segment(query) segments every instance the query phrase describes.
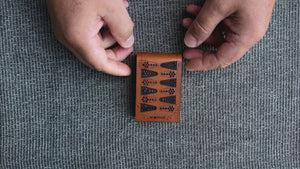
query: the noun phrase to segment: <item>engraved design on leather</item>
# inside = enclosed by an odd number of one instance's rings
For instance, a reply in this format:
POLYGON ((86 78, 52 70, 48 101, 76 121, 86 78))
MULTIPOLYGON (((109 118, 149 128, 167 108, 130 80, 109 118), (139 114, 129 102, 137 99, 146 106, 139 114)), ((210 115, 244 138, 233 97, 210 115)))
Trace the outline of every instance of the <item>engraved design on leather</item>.
POLYGON ((182 62, 182 58, 181 54, 161 54, 137 53, 136 90, 136 122, 180 122, 180 114, 181 80, 182 62))
POLYGON ((142 100, 142 102, 146 103, 153 102, 157 101, 156 98, 148 97, 143 97, 142 100))
POLYGON ((176 79, 170 79, 166 80, 160 81, 160 84, 163 85, 171 87, 176 87, 176 79))
POLYGON ((142 82, 143 85, 146 86, 150 86, 158 84, 157 83, 157 81, 150 79, 144 79, 142 82))
POLYGON ((159 66, 155 63, 147 61, 144 61, 142 64, 143 67, 146 68, 156 67, 159 66))
POLYGON ((169 72, 165 72, 161 73, 162 76, 166 76, 172 78, 176 77, 176 72, 175 71, 171 71, 169 72))
POLYGON ((173 112, 175 110, 174 106, 163 106, 165 107, 160 107, 160 110, 171 112, 173 112))
POLYGON ((166 93, 170 95, 176 94, 174 93, 176 92, 174 88, 166 88, 168 89, 163 89, 159 91, 162 93, 166 93))
POLYGON ((173 70, 177 70, 177 61, 173 61, 171 62, 163 63, 162 62, 161 67, 173 70))
POLYGON ((142 68, 142 72, 141 77, 144 78, 156 76, 158 75, 158 73, 154 71, 143 69, 142 68))
POLYGON ((144 112, 153 111, 157 109, 157 107, 155 106, 150 105, 146 104, 141 104, 141 112, 144 112))
POLYGON ((141 87, 141 95, 147 95, 155 93, 157 93, 157 89, 155 89, 147 87, 141 87))
POLYGON ((161 102, 172 104, 176 104, 176 96, 167 96, 169 97, 164 97, 159 99, 160 103, 161 102))

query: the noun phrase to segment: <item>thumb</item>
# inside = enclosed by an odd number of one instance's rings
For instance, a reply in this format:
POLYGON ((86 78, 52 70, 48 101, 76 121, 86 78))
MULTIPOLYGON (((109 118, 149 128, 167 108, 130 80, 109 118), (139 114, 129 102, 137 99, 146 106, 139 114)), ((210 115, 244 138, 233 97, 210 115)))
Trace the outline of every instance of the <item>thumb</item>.
POLYGON ((230 10, 222 6, 223 7, 217 7, 221 5, 216 1, 212 1, 206 1, 203 7, 199 13, 194 21, 189 28, 185 36, 184 41, 187 46, 193 48, 198 46, 202 44, 212 33, 217 25, 227 16, 229 16, 225 14, 230 10))
POLYGON ((118 4, 113 3, 107 12, 107 13, 108 14, 103 17, 104 22, 106 22, 109 28, 112 35, 119 44, 124 48, 129 48, 133 45, 134 41, 133 30, 134 25, 122 1, 121 0, 119 4, 117 1, 118 4))

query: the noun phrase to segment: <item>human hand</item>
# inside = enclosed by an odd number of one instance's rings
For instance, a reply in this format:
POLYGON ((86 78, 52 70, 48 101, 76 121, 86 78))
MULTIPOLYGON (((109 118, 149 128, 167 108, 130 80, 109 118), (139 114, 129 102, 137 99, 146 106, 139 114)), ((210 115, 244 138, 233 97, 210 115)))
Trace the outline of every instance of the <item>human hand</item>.
POLYGON ((56 38, 65 46, 82 62, 93 69, 117 76, 128 76, 131 72, 130 68, 125 64, 121 62, 134 50, 132 46, 134 42, 133 29, 134 25, 126 9, 128 6, 128 2, 121 0, 96 0, 98 1, 90 0, 47 0, 48 10, 50 14, 52 25, 56 38), (100 29, 107 25, 110 29, 100 34, 100 29), (120 46, 113 49, 107 49, 116 43, 117 41, 120 46))
POLYGON ((183 54, 185 58, 190 61, 186 64, 186 69, 191 71, 198 70, 205 71, 220 68, 224 68, 240 59, 250 48, 263 38, 267 30, 270 20, 275 0, 207 0, 202 8, 194 5, 189 5, 186 9, 187 12, 197 17, 195 20, 188 18, 183 19, 183 23, 184 27, 188 28, 184 41, 187 46, 191 48, 197 47, 204 42, 217 48, 217 51, 204 51, 196 49, 186 49, 183 54), (220 30, 214 30, 219 23, 223 25, 225 32, 225 40, 220 30))

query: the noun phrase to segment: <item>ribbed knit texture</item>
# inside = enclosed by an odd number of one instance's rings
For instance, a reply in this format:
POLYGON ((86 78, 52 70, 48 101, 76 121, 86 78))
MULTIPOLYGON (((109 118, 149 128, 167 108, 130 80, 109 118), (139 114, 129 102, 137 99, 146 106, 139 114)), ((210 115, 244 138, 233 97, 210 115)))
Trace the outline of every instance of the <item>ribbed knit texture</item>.
POLYGON ((185 14, 184 9, 189 3, 202 4, 196 0, 131 0, 129 10, 135 25, 135 51, 126 61, 133 68, 133 75, 129 77, 114 77, 91 70, 83 65, 66 49, 56 41, 52 32, 45 2, 37 0, 2 0, 0 4, 0 87, 0 169, 74 168, 78 169, 103 168, 229 168, 300 168, 300 37, 299 18, 300 0, 277 0, 269 29, 264 39, 257 44, 240 60, 227 68, 205 72, 183 72, 182 85, 181 124, 161 123, 136 123, 134 118, 135 90, 135 52, 180 53, 184 48, 183 40, 185 29, 180 25, 185 14))

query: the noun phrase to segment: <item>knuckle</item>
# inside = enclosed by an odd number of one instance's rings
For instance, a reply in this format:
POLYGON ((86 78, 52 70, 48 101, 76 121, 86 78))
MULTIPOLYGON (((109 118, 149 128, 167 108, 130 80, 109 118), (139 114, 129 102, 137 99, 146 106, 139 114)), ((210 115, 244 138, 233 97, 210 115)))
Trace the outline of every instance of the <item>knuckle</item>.
POLYGON ((104 72, 104 70, 102 66, 94 66, 93 64, 93 69, 100 72, 104 72))
POLYGON ((253 46, 253 45, 257 43, 261 40, 262 40, 265 35, 265 31, 263 31, 257 30, 253 32, 241 40, 245 45, 246 46, 250 47, 249 48, 253 46))
POLYGON ((257 24, 257 25, 252 34, 252 38, 254 39, 255 43, 256 43, 262 39, 266 33, 267 31, 267 29, 268 25, 267 27, 264 23, 261 23, 257 24))
POLYGON ((230 61, 224 61, 226 60, 219 58, 221 57, 217 57, 218 62, 217 60, 218 64, 219 63, 217 67, 218 68, 224 69, 224 68, 228 67, 231 63, 228 62, 230 61))
POLYGON ((211 6, 213 12, 220 13, 220 14, 224 14, 227 12, 227 8, 226 4, 228 3, 221 3, 217 1, 217 3, 216 4, 211 6))
POLYGON ((196 22, 194 24, 194 29, 199 30, 197 31, 201 31, 201 33, 208 34, 209 34, 210 30, 211 29, 200 21, 196 22))
POLYGON ((104 1, 104 5, 106 8, 106 12, 111 13, 119 12, 121 7, 123 7, 122 3, 119 2, 121 1, 117 1, 114 3, 109 2, 111 1, 104 1))
POLYGON ((107 10, 106 8, 107 13, 116 13, 120 10, 116 7, 118 6, 111 5, 107 5, 107 10))
POLYGON ((52 27, 55 39, 61 43, 65 43, 64 38, 62 32, 58 29, 57 28, 57 27, 53 25, 52 27))
POLYGON ((101 62, 95 63, 93 63, 91 64, 96 71, 102 72, 106 72, 107 68, 106 64, 105 66, 106 61, 103 62, 102 60, 101 62))
POLYGON ((201 22, 199 21, 197 21, 193 23, 193 27, 192 32, 191 32, 193 36, 199 39, 201 39, 204 35, 207 36, 208 36, 211 31, 210 31, 211 29, 201 22))
POLYGON ((82 36, 82 32, 76 29, 70 28, 72 29, 65 29, 67 30, 63 32, 63 36, 66 41, 71 44, 76 44, 80 42, 84 36, 82 36))
POLYGON ((56 32, 54 32, 54 35, 55 39, 61 43, 65 43, 64 40, 63 36, 60 34, 56 32))
POLYGON ((202 67, 198 67, 197 69, 203 71, 207 71, 212 70, 206 66, 202 67))
POLYGON ((70 43, 75 42, 78 38, 77 39, 76 34, 71 33, 68 31, 67 31, 63 33, 63 36, 66 41, 70 43))
POLYGON ((261 31, 261 30, 257 32, 256 41, 257 42, 261 40, 261 38, 262 40, 265 35, 266 31, 264 30, 261 31))
POLYGON ((219 67, 219 68, 224 69, 230 65, 231 64, 222 63, 224 64, 220 64, 219 67))
POLYGON ((94 70, 102 72, 104 71, 104 68, 102 64, 99 64, 91 63, 91 67, 92 66, 94 70))
POLYGON ((106 9, 104 11, 105 14, 113 14, 120 13, 120 10, 121 12, 123 7, 124 9, 123 3, 120 3, 120 1, 118 1, 115 3, 111 3, 110 1, 106 1, 105 3, 104 1, 104 5, 106 9))

